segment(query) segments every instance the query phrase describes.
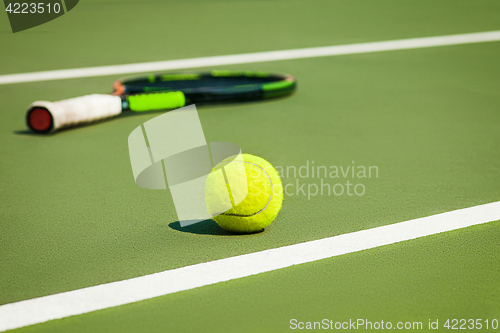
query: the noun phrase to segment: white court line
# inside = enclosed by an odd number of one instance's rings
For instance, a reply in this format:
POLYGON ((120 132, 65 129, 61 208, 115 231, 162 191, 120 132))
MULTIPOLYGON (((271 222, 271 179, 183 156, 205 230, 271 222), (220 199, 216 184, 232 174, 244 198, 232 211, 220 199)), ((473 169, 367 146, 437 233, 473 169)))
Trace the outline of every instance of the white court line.
POLYGON ((479 224, 500 220, 500 201, 453 211, 385 226, 297 244, 175 269, 131 279, 76 290, 13 303, 0 306, 0 331, 22 327, 48 321, 148 299, 155 297, 275 270, 295 265, 413 239, 479 224))
POLYGON ((421 48, 496 41, 500 41, 500 31, 484 32, 420 38, 398 40, 320 47, 264 52, 219 56, 153 62, 132 64, 60 70, 4 75, 0 75, 0 84, 4 84, 53 80, 75 78, 100 76, 122 74, 150 72, 216 66, 295 59, 364 53, 421 48))

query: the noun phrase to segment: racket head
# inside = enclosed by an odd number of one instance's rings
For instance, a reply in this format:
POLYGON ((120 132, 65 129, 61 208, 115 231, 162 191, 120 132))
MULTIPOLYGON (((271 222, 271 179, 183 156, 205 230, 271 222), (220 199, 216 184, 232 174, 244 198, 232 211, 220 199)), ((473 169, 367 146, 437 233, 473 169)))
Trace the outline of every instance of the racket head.
POLYGON ((198 73, 175 73, 155 74, 139 77, 126 78, 115 81, 113 87, 115 95, 151 94, 156 92, 179 91, 185 95, 186 104, 200 104, 214 102, 238 102, 256 100, 283 96, 292 93, 296 87, 296 79, 290 75, 284 75, 265 72, 243 71, 214 70, 210 72, 198 73))

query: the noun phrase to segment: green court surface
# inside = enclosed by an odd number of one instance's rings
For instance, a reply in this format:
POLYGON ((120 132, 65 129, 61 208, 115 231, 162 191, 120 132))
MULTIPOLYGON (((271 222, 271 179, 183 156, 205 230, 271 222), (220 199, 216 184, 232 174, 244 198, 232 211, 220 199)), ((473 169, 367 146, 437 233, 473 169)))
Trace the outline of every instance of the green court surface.
MULTIPOLYGON (((181 267, 382 226, 500 200, 500 42, 483 43, 222 66, 214 69, 265 71, 292 74, 298 79, 298 90, 290 97, 260 102, 198 107, 207 142, 223 141, 237 143, 244 152, 263 157, 282 169, 306 166, 373 166, 379 171, 368 178, 351 177, 325 178, 284 175, 283 182, 290 189, 277 220, 262 233, 236 236, 223 231, 212 221, 181 229, 169 191, 142 190, 134 183, 126 141, 132 129, 162 113, 124 114, 111 120, 45 135, 34 135, 27 130, 24 117, 27 106, 35 100, 57 100, 94 93, 108 93, 117 75, 0 85, 0 198, 0 305, 127 279, 181 267), (307 195, 308 186, 345 182, 364 185, 364 195, 307 195), (304 185, 305 193, 297 192, 297 184, 304 185)), ((18 329, 27 332, 289 332, 291 319, 309 323, 326 318, 342 322, 361 318, 372 321, 423 322, 426 331, 428 320, 465 319, 500 320, 500 225, 498 221, 317 261, 18 329)), ((500 2, 496 1, 146 1, 81 1, 70 13, 41 26, 12 35, 6 15, 0 14, 0 75, 168 60, 500 30, 500 2)))

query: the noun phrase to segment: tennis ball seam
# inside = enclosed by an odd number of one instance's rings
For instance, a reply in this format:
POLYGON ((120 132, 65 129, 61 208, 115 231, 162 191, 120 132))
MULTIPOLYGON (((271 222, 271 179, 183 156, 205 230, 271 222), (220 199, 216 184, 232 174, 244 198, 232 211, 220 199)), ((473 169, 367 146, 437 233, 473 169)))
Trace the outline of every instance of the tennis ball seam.
POLYGON ((225 213, 219 214, 222 215, 228 216, 243 217, 251 217, 257 215, 262 212, 265 211, 272 200, 273 196, 273 183, 271 178, 264 168, 261 167, 261 166, 251 162, 245 161, 232 161, 231 163, 237 162, 241 162, 250 164, 255 166, 261 169, 267 177, 269 181, 271 187, 270 192, 270 196, 268 201, 264 207, 260 210, 257 212, 250 215, 229 214, 225 213))

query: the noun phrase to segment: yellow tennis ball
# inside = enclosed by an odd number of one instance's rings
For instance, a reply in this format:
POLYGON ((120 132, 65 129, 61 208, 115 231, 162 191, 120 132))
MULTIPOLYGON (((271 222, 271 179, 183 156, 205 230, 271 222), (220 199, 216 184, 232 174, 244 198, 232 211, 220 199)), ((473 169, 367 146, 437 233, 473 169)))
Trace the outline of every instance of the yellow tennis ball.
POLYGON ((281 208, 283 199, 283 186, 278 172, 271 164, 262 158, 248 154, 244 154, 228 158, 217 165, 207 179, 205 189, 205 195, 208 211, 216 222, 223 228, 232 232, 247 233, 257 232, 269 225, 276 217, 281 208))

